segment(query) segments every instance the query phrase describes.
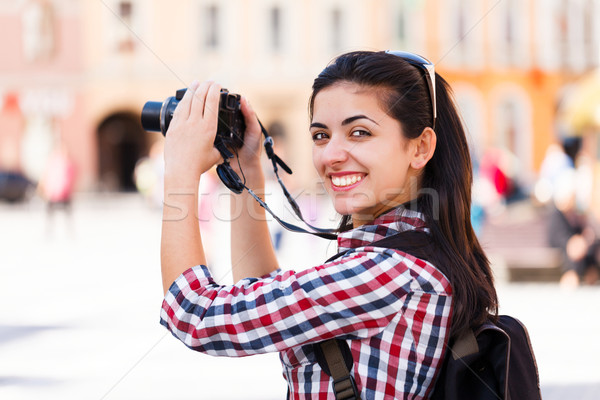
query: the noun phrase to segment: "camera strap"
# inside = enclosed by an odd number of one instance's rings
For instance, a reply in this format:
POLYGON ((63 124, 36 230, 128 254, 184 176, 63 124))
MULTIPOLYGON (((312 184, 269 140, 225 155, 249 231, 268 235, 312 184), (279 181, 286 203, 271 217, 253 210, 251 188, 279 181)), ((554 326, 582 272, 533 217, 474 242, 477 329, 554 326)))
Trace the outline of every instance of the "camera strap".
POLYGON ((273 140, 259 120, 260 127, 265 139, 263 143, 267 156, 272 162, 274 172, 278 182, 289 204, 298 218, 315 232, 312 232, 305 229, 284 221, 280 219, 254 191, 245 185, 245 183, 231 167, 229 161, 234 155, 221 140, 216 140, 215 146, 220 152, 224 161, 217 166, 217 173, 223 184, 233 192, 239 194, 245 189, 281 226, 290 231, 301 233, 306 233, 330 240, 337 239, 336 230, 317 228, 306 222, 297 203, 286 188, 279 176, 278 171, 278 166, 291 175, 292 171, 281 158, 276 155, 273 149, 273 140))
POLYGON ((282 220, 272 211, 264 201, 249 188, 245 185, 243 185, 250 195, 258 202, 260 206, 264 208, 281 226, 290 231, 300 233, 306 233, 326 239, 331 240, 337 240, 337 234, 333 233, 334 231, 325 229, 315 228, 310 225, 303 220, 303 222, 315 230, 315 233, 282 220))
POLYGON ((273 149, 273 140, 259 120, 259 124, 262 132, 265 137, 263 144, 268 158, 272 161, 273 169, 275 175, 284 195, 297 217, 309 227, 317 233, 326 235, 325 236, 317 235, 318 236, 333 240, 337 238, 335 230, 319 228, 307 223, 303 216, 299 206, 287 189, 281 179, 278 173, 278 164, 287 174, 292 174, 292 170, 276 155, 273 149))

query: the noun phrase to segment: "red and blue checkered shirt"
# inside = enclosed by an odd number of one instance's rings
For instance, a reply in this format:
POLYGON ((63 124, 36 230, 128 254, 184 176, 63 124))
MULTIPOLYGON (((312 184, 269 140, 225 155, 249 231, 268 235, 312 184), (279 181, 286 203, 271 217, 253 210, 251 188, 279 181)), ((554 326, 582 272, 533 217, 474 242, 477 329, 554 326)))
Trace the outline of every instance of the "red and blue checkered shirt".
POLYGON ((205 266, 196 266, 184 272, 172 285, 166 295, 162 306, 161 323, 188 347, 211 355, 237 357, 270 352, 279 352, 292 399, 334 399, 331 378, 322 371, 315 358, 311 344, 335 337, 347 340, 354 359, 352 372, 363 399, 426 399, 431 392, 437 371, 440 367, 449 333, 451 310, 451 287, 445 276, 430 263, 397 250, 368 246, 373 242, 406 230, 428 230, 421 214, 401 207, 384 214, 372 223, 340 234, 338 238, 339 251, 346 253, 334 261, 299 272, 279 270, 264 278, 247 278, 230 287, 216 284, 205 266))

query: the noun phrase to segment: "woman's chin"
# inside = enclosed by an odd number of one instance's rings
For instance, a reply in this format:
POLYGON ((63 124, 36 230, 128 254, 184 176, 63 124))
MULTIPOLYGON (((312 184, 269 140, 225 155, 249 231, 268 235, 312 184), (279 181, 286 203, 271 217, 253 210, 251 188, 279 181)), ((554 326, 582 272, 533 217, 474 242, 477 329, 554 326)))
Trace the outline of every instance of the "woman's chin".
POLYGON ((352 215, 363 214, 365 210, 369 209, 365 206, 364 205, 352 204, 343 203, 341 204, 337 202, 334 202, 334 207, 337 213, 341 215, 352 215))

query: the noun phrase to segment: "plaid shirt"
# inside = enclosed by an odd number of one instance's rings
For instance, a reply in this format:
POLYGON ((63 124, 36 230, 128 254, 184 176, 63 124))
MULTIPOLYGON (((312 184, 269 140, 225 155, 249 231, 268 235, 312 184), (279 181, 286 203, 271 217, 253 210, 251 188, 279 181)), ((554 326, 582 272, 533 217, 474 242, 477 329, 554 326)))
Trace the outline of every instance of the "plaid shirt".
POLYGON ((246 278, 231 286, 216 285, 206 266, 196 266, 184 272, 171 286, 164 300, 161 313, 161 323, 188 347, 208 354, 222 356, 244 356, 268 352, 279 352, 292 399, 334 399, 331 378, 324 373, 316 361, 312 348, 313 343, 336 337, 346 339, 355 359, 352 371, 363 400, 378 399, 426 399, 429 395, 444 353, 449 331, 451 308, 451 287, 444 275, 429 263, 397 250, 373 247, 368 244, 404 230, 427 230, 421 214, 400 207, 376 219, 373 223, 340 234, 338 240, 339 250, 346 253, 334 261, 299 272, 277 271, 264 278, 246 278))

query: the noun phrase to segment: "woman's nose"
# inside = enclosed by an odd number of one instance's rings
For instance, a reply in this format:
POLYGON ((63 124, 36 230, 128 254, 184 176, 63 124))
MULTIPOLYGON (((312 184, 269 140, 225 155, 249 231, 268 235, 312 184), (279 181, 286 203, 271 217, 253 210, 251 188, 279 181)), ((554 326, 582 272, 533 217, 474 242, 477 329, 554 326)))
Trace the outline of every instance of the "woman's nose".
POLYGON ((343 143, 338 140, 333 139, 328 142, 323 152, 322 157, 323 162, 328 165, 334 165, 346 161, 348 158, 348 151, 345 147, 343 143))

